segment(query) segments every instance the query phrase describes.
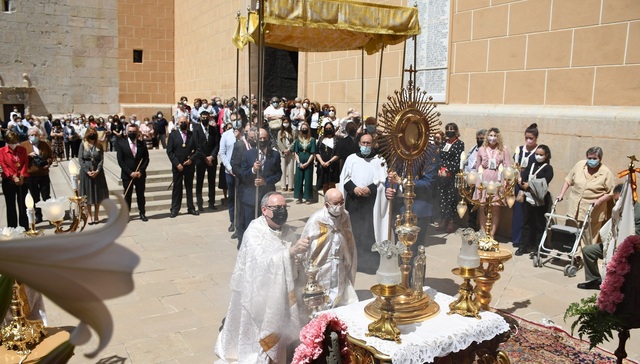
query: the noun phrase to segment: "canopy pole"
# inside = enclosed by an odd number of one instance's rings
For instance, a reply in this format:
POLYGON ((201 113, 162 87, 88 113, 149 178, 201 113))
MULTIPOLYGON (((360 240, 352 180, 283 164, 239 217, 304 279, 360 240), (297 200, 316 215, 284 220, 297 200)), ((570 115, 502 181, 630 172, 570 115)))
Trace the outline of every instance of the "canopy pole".
MULTIPOLYGON (((237 108, 239 105, 239 72, 240 64, 239 66, 240 60, 240 49, 236 47, 236 98, 237 108)), ((237 11, 237 12, 236 18, 237 22, 240 17, 240 11, 237 11)))
MULTIPOLYGON (((252 121, 252 101, 251 97, 252 93, 251 76, 251 42, 249 42, 248 45, 248 58, 247 65, 248 79, 249 105, 250 103, 249 109, 248 122, 251 123, 252 121)), ((247 7, 247 19, 248 17, 247 26, 247 33, 248 33, 251 15, 251 11, 250 7, 247 7)))
MULTIPOLYGON (((262 101, 264 97, 264 57, 265 53, 264 40, 264 16, 265 0, 263 2, 259 1, 257 3, 259 20, 258 27, 259 31, 258 36, 258 102, 259 102, 257 123, 258 133, 257 137, 259 140, 259 133, 263 123, 262 106, 262 101)), ((257 218, 260 210, 259 205, 259 187, 255 186, 255 195, 254 218, 257 218)), ((256 178, 261 178, 261 172, 259 169, 256 174, 256 178)), ((259 161, 259 150, 256 156, 256 161, 259 161)))
POLYGON ((375 114, 376 124, 377 126, 378 118, 378 111, 380 98, 381 82, 381 77, 383 61, 384 51, 384 45, 381 50, 381 56, 379 68, 378 81, 377 95, 376 104, 375 114))
POLYGON ((364 71, 364 67, 365 61, 364 63, 365 55, 364 48, 361 48, 361 111, 360 109, 362 119, 364 116, 364 96, 365 90, 364 71))

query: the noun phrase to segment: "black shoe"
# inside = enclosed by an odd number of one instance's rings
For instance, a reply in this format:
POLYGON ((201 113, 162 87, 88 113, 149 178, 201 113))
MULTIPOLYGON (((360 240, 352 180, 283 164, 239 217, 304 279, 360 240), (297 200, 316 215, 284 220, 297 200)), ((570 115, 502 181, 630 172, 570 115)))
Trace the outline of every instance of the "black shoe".
POLYGON ((194 209, 189 209, 187 212, 192 215, 197 216, 199 215, 199 212, 194 209))
POLYGON ((232 222, 228 228, 228 230, 229 232, 233 232, 235 230, 234 225, 232 222))
POLYGON ((144 213, 140 213, 140 220, 144 222, 147 222, 148 220, 148 219, 144 213))
POLYGON ((580 283, 576 287, 580 289, 591 290, 599 290, 600 288, 601 283, 601 279, 597 279, 586 282, 580 283))
POLYGON ((204 209, 202 205, 198 205, 197 211, 199 212, 203 212, 204 210, 204 209))
POLYGON ((171 212, 170 214, 170 218, 174 218, 176 217, 178 213, 176 212, 171 212))
POLYGON ((519 247, 514 254, 517 256, 521 256, 527 253, 528 251, 529 250, 525 247, 519 247))
POLYGON ((236 239, 238 236, 237 232, 235 232, 231 235, 231 239, 236 239))
POLYGON ((209 203, 208 208, 211 210, 216 210, 218 209, 214 206, 216 205, 210 204, 209 203))

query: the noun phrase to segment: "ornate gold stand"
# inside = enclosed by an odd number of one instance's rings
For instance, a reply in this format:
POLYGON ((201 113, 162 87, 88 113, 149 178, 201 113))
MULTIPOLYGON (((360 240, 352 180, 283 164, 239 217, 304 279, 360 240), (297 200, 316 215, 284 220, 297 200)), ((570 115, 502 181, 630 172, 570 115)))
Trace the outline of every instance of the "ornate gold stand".
POLYGON ((63 220, 57 221, 50 221, 51 224, 55 226, 55 233, 58 234, 63 233, 74 232, 78 230, 79 227, 81 232, 86 226, 88 220, 88 216, 86 212, 86 196, 79 196, 78 189, 74 189, 74 196, 68 198, 71 203, 75 208, 71 217, 72 220, 70 226, 66 230, 62 228, 63 220))
POLYGON ((28 355, 35 346, 47 335, 41 320, 33 321, 26 318, 30 311, 30 307, 24 292, 24 286, 14 281, 11 307, 12 318, 9 324, 2 328, 1 333, 2 343, 8 350, 12 350, 21 355, 28 355))
POLYGON ((458 299, 450 304, 448 314, 458 314, 467 317, 473 317, 480 319, 479 313, 480 309, 480 304, 474 301, 474 290, 473 286, 470 282, 470 279, 481 277, 484 273, 481 269, 475 268, 463 268, 461 267, 452 269, 452 273, 464 279, 459 288, 459 295, 458 299))
POLYGON ((480 250, 479 252, 481 263, 481 269, 484 271, 484 275, 473 279, 476 284, 475 293, 475 300, 481 305, 481 309, 486 310, 490 309, 489 305, 492 299, 491 293, 490 293, 496 281, 500 279, 500 275, 498 272, 504 271, 504 265, 502 264, 512 258, 512 253, 506 250, 492 251, 484 251, 480 250))
POLYGON ((379 319, 368 325, 368 331, 365 336, 374 336, 386 340, 392 340, 398 343, 401 343, 400 335, 400 331, 397 326, 394 317, 395 311, 392 303, 392 299, 401 295, 407 290, 399 285, 395 285, 391 286, 378 284, 370 288, 372 293, 382 300, 380 308, 381 315, 379 319))

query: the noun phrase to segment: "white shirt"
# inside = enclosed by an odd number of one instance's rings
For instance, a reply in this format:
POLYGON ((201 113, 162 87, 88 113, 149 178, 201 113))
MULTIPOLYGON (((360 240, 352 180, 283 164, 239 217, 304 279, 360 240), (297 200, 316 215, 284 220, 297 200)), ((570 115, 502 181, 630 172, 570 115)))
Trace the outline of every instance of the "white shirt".
POLYGON ((233 129, 229 129, 222 134, 220 141, 219 151, 218 155, 220 159, 225 167, 225 172, 229 175, 232 169, 230 162, 235 143, 237 140, 233 129))

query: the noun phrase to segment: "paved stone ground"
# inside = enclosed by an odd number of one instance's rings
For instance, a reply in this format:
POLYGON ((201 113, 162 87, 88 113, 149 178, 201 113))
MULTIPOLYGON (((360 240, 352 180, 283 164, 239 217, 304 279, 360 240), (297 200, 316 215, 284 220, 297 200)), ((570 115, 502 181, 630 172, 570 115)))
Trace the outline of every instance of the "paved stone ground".
MULTIPOLYGON (((181 363, 185 364, 212 363, 216 358, 213 349, 221 322, 226 313, 230 294, 228 286, 237 253, 235 240, 230 239, 227 210, 219 208, 220 196, 217 196, 218 211, 208 211, 198 216, 182 215, 170 220, 168 210, 147 213, 150 220, 144 224, 135 216, 117 242, 140 254, 141 262, 134 274, 135 289, 131 294, 107 302, 115 323, 115 331, 108 347, 94 359, 85 358, 83 353, 91 351, 97 343, 95 336, 87 345, 78 348, 70 363, 181 363)), ((575 285, 584 279, 582 269, 575 278, 564 277, 561 267, 534 268, 527 256, 517 257, 507 262, 501 280, 494 286, 492 306, 536 322, 546 317, 567 330, 571 324, 563 322, 562 315, 569 304, 596 292, 578 290, 575 285)), ((426 243, 428 258, 427 284, 447 294, 456 295, 460 280, 450 272, 455 266, 460 243, 459 236, 429 231, 426 243)), ((310 214, 322 204, 295 205, 289 195, 291 225, 301 228, 310 214)), ((47 300, 47 312, 51 326, 75 326, 77 320, 47 300)), ((65 172, 63 167, 52 167, 53 185, 57 195, 70 194, 65 172)), ((371 297, 368 288, 376 283, 373 276, 358 273, 357 288, 361 298, 371 297)), ((636 360, 640 359, 640 339, 637 331, 633 331, 627 346, 629 357, 636 360)), ((153 153, 151 168, 166 168, 168 163, 161 153, 153 153)), ((603 346, 611 351, 617 346, 617 340, 603 346)), ((6 223, 4 206, 0 206, 2 224, 6 223)), ((514 251, 510 244, 502 244, 503 248, 514 251)), ((86 227, 93 230, 101 226, 97 225, 86 227)), ((115 187, 115 182, 110 178, 109 185, 115 187)))

